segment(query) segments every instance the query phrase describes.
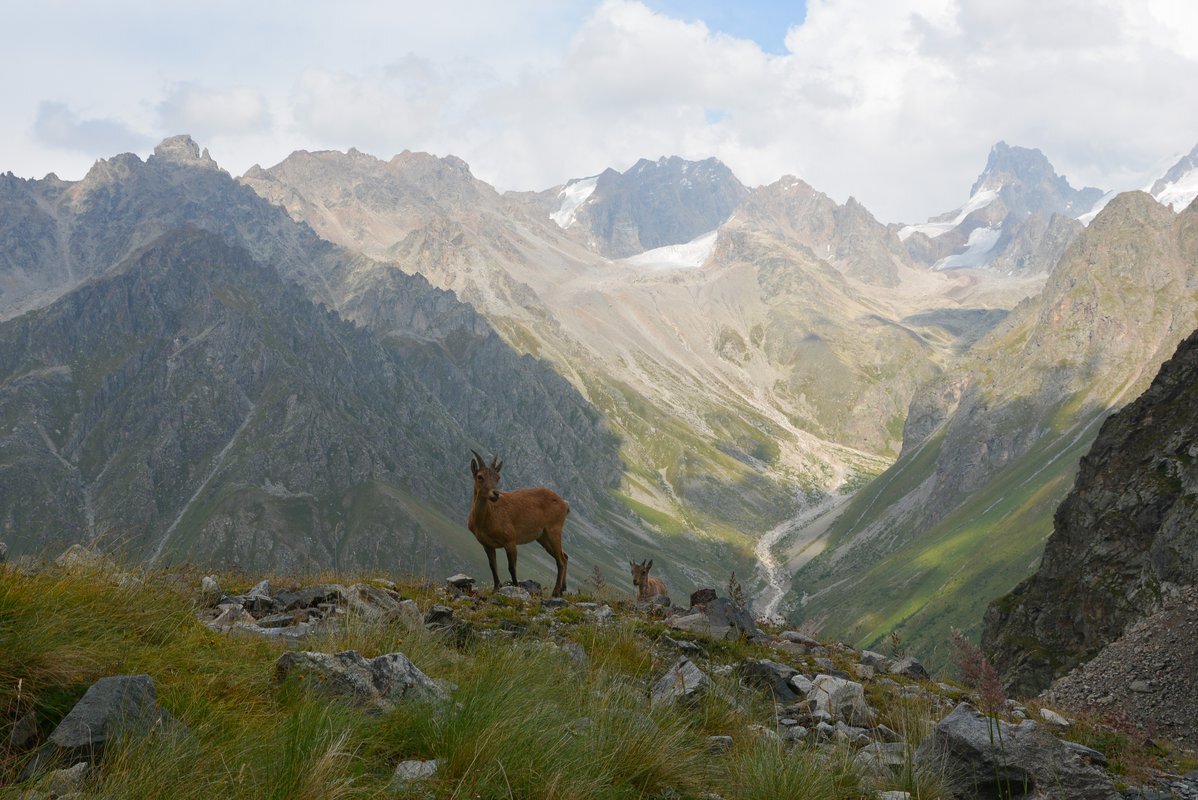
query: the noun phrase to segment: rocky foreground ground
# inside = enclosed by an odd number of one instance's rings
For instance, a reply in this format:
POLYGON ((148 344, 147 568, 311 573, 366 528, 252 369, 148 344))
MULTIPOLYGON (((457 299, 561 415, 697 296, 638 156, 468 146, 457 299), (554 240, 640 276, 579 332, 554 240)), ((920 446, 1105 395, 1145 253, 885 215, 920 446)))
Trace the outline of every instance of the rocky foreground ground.
MULTIPOLYGON (((718 761, 754 742, 768 742, 799 759, 811 754, 848 767, 855 797, 910 798, 1198 798, 1198 775, 1184 773, 1188 756, 1084 718, 1070 719, 1042 704, 1006 702, 989 715, 967 688, 935 679, 911 655, 884 654, 816 640, 795 631, 760 627, 740 605, 710 589, 696 592, 682 608, 663 596, 636 603, 599 592, 588 598, 548 598, 535 582, 479 592, 470 576, 456 575, 439 585, 404 586, 380 578, 343 583, 285 583, 263 580, 241 591, 225 591, 218 576, 205 577, 180 590, 193 599, 195 617, 212 635, 272 643, 278 652, 262 684, 315 694, 334 706, 341 704, 373 714, 451 715, 462 703, 460 687, 398 650, 369 657, 353 649, 327 650, 319 646, 364 626, 384 625, 441 640, 450 651, 467 652, 486 643, 532 644, 559 656, 586 687, 597 668, 586 644, 605 631, 623 630, 627 649, 643 648, 644 678, 631 678, 633 693, 642 692, 644 725, 662 708, 731 709, 727 724, 705 727, 707 759, 718 761)), ((34 709, 8 722, 8 749, 21 755, 17 786, 24 797, 102 797, 88 791, 103 782, 105 746, 118 737, 191 737, 186 715, 159 702, 154 674, 114 674, 99 678, 51 729, 34 709)), ((398 759, 387 790, 394 796, 440 797, 439 774, 450 768, 444 757, 398 759)), ((117 570, 94 553, 77 547, 60 557, 58 567, 133 586, 145 578, 117 570)), ((581 714, 565 725, 568 739, 598 736, 600 722, 581 714)), ((715 800, 727 795, 708 791, 670 795, 715 800)), ((1072 695, 1060 684, 1061 706, 1072 695)))

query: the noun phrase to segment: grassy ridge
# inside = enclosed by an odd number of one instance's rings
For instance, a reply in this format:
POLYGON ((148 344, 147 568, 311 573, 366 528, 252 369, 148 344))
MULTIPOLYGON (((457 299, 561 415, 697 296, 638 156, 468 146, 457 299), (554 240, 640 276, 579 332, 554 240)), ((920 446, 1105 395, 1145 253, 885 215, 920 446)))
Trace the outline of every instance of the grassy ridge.
MULTIPOLYGON (((826 632, 865 647, 877 647, 893 630, 931 666, 945 667, 951 655, 947 646, 953 628, 976 638, 986 606, 1033 571, 1052 527, 1052 515, 1072 485, 1080 457, 1088 450, 1099 427, 1079 424, 1077 438, 1049 437, 1007 467, 945 518, 852 577, 814 596, 803 609, 804 617, 827 616, 840 622, 826 632)), ((885 476, 866 488, 840 519, 869 519, 870 507, 885 510, 887 497, 912 491, 926 472, 920 469, 921 462, 931 463, 941 442, 933 439, 908 464, 909 472, 885 476)))
MULTIPOLYGON (((849 754, 786 749, 768 739, 743 734, 752 721, 774 726, 772 702, 740 692, 735 704, 723 699, 739 691, 733 678, 714 677, 718 689, 697 705, 651 709, 646 688, 665 666, 651 647, 654 624, 633 615, 614 625, 577 624, 570 633, 589 655, 589 665, 579 666, 545 637, 496 638, 459 646, 426 631, 349 618, 339 631, 304 643, 303 648, 331 652, 354 648, 368 657, 401 650, 434 679, 454 684, 452 705, 439 710, 412 704, 379 716, 309 693, 299 681, 275 682, 273 666, 284 645, 272 640, 216 634, 196 620, 194 594, 199 574, 141 574, 118 585, 109 575, 49 569, 32 575, 0 567, 0 733, 6 743, 13 723, 28 710, 36 710, 41 735, 45 737, 95 680, 105 675, 148 673, 154 678, 160 703, 191 730, 188 736, 116 742, 84 788, 90 796, 118 798, 338 798, 357 797, 698 798, 713 790, 725 798, 861 798, 869 796, 849 767, 849 754), (411 759, 440 759, 440 772, 426 783, 398 792, 388 787, 396 762, 411 759), (708 755, 707 735, 734 734, 737 744, 727 755, 708 755)), ((0 746, 0 787, 14 782, 30 752, 0 746)), ((523 613, 499 604, 462 613, 481 627, 523 613)), ((752 652, 751 645, 728 644, 713 649, 731 660, 752 652)), ((434 599, 429 590, 413 585, 404 590, 424 605, 434 599)), ((345 583, 349 576, 325 576, 345 583)))

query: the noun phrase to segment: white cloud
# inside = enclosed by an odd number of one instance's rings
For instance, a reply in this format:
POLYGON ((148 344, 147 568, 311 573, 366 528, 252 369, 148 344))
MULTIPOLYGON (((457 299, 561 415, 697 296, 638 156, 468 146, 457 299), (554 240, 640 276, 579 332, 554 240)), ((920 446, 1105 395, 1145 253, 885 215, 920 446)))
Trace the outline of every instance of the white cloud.
POLYGON ((188 82, 176 86, 158 107, 165 130, 189 133, 198 138, 251 134, 265 130, 270 126, 271 116, 266 97, 258 90, 243 86, 224 89, 207 88, 188 82))
POLYGON ((80 118, 78 113, 63 103, 43 101, 39 104, 33 126, 33 133, 41 143, 57 148, 76 151, 95 157, 104 157, 124 152, 133 151, 146 147, 150 143, 150 138, 132 129, 120 121, 101 118, 80 118))
POLYGON ((636 0, 516 0, 501 4, 472 0, 446 0, 433 6, 349 4, 333 13, 316 2, 244 4, 214 0, 180 22, 162 5, 123 0, 138 20, 136 33, 103 30, 109 16, 82 10, 74 23, 43 20, 80 64, 49 60, 36 48, 12 54, 30 67, 21 78, 0 75, 0 92, 15 99, 0 130, 0 153, 36 154, 25 175, 59 168, 28 134, 35 128, 41 141, 108 155, 116 142, 144 130, 158 136, 191 131, 231 172, 276 161, 294 148, 357 147, 385 158, 406 148, 461 156, 480 177, 503 188, 540 189, 645 156, 721 157, 746 183, 761 184, 794 173, 841 201, 853 194, 883 220, 915 221, 961 204, 995 140, 1041 149, 1075 186, 1139 187, 1198 141, 1198 104, 1190 102, 1198 77, 1198 7, 1190 0, 892 0, 809 0, 805 22, 786 33, 786 54, 769 54, 753 43, 653 12, 636 0), (154 46, 129 47, 130 36, 154 46))

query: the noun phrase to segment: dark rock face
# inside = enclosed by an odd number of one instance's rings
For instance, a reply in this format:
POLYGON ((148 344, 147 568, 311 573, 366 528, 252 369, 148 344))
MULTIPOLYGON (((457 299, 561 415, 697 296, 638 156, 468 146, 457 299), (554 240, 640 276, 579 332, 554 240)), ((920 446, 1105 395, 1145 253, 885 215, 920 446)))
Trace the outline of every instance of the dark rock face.
POLYGON ((1165 597, 1179 587, 1194 584, 1198 578, 1198 399, 1198 336, 1198 332, 1184 340, 1145 393, 1105 422, 1090 452, 1082 460, 1074 488, 1057 510, 1039 571, 1008 595, 990 604, 982 643, 1009 687, 1021 694, 1033 694, 1045 688, 1051 680, 1088 659, 1119 636, 1128 625, 1159 610, 1165 597))
POLYGON ((724 164, 713 158, 695 163, 671 156, 654 162, 642 159, 622 174, 610 168, 598 176, 594 192, 576 212, 577 223, 589 233, 596 249, 604 255, 614 258, 628 257, 654 248, 687 242, 719 227, 749 192, 724 164))

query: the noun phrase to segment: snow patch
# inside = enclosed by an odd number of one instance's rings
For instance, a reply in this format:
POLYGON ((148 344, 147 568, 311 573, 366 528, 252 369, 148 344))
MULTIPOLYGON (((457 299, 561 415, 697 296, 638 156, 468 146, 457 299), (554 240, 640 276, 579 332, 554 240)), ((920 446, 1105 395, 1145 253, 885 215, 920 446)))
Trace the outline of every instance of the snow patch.
POLYGON ((698 268, 707 260, 714 248, 718 231, 711 231, 683 244, 666 246, 649 250, 637 255, 624 259, 624 263, 642 267, 669 268, 698 268))
POLYGON ((1083 225, 1088 226, 1098 214, 1119 192, 1118 190, 1112 190, 1102 196, 1089 211, 1077 217, 1077 218, 1083 225))
POLYGON ((971 213, 987 206, 997 198, 1001 185, 991 189, 981 189, 969 198, 967 202, 958 212, 955 218, 947 222, 931 222, 903 227, 898 233, 899 239, 905 241, 908 237, 917 232, 923 233, 931 238, 935 238, 951 230, 961 223, 971 213))
POLYGON ((1155 199, 1162 204, 1171 207, 1174 212, 1182 212, 1198 195, 1198 168, 1191 170, 1176 180, 1164 186, 1160 192, 1154 195, 1155 199))
POLYGON ((593 176, 568 183, 559 194, 561 204, 558 210, 550 215, 551 219, 563 229, 567 228, 576 221, 575 215, 578 208, 591 196, 595 189, 598 176, 593 176))
POLYGON ((940 270, 967 267, 979 267, 984 266, 992 259, 988 257, 1000 238, 1002 228, 996 227, 987 227, 974 229, 969 236, 966 250, 961 253, 942 258, 934 264, 933 269, 940 270))

